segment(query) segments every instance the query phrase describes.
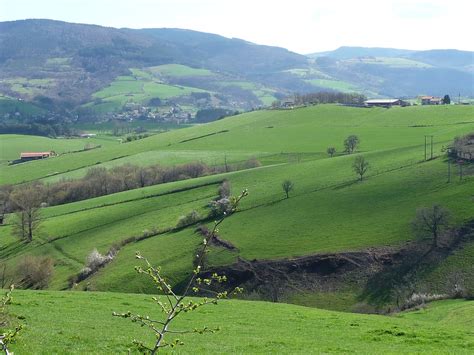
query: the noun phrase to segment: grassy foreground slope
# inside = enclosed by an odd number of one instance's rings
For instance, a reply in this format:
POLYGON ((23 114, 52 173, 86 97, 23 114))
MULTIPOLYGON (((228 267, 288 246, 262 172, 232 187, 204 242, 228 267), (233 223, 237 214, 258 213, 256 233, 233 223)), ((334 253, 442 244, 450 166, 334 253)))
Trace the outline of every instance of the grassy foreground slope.
MULTIPOLYGON (((177 350, 186 353, 344 353, 425 353, 436 354, 447 353, 466 354, 474 352, 474 336, 472 318, 474 302, 462 301, 437 302, 424 311, 395 317, 342 313, 282 304, 240 301, 223 301, 219 305, 206 307, 186 315, 176 321, 176 327, 187 329, 206 326, 213 328, 218 326, 222 329, 215 334, 197 335, 178 335, 186 344, 177 350)), ((125 312, 129 310, 151 315, 156 314, 156 308, 149 296, 130 294, 17 291, 11 310, 13 314, 22 318, 25 328, 19 342, 10 348, 17 353, 126 353, 133 339, 153 341, 152 337, 142 328, 128 320, 112 317, 112 311, 125 312)))

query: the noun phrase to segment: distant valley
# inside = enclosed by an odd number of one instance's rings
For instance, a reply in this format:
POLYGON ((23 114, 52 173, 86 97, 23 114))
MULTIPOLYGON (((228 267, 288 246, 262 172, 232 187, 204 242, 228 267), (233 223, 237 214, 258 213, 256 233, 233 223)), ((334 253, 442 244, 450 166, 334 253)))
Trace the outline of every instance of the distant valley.
POLYGON ((202 121, 234 113, 269 106, 275 101, 299 93, 323 91, 356 92, 371 97, 415 97, 419 95, 444 95, 472 97, 474 77, 473 52, 451 50, 413 51, 383 48, 342 47, 334 51, 304 56, 282 48, 258 45, 239 39, 231 39, 212 34, 180 29, 120 29, 47 20, 26 20, 0 23, 0 113, 3 122, 10 120, 26 120, 36 117, 46 120, 71 120, 98 121, 106 119, 148 119, 162 121, 186 122, 195 120, 199 110, 219 109, 202 121))

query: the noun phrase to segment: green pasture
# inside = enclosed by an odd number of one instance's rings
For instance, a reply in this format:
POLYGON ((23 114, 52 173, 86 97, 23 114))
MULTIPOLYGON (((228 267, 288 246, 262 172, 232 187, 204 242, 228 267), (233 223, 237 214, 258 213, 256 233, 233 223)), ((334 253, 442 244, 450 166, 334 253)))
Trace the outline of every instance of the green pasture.
POLYGON ((0 96, 0 113, 6 114, 4 113, 14 114, 17 112, 23 115, 29 115, 40 114, 44 112, 44 110, 30 103, 25 102, 21 100, 11 98, 4 96, 0 96))
POLYGON ((0 137, 0 164, 5 163, 8 161, 19 159, 21 152, 50 151, 54 151, 58 154, 68 153, 83 150, 86 145, 90 144, 93 146, 100 145, 104 146, 119 144, 115 141, 111 141, 110 139, 100 137, 86 138, 73 138, 69 139, 63 138, 51 138, 27 135, 2 134, 0 137))
POLYGON ((184 128, 192 126, 189 124, 178 124, 171 122, 157 122, 145 120, 144 121, 137 120, 125 123, 120 123, 112 121, 94 123, 82 122, 73 124, 72 127, 83 132, 100 134, 103 135, 112 135, 115 128, 128 128, 133 131, 135 129, 139 128, 139 127, 147 130, 147 132, 160 133, 171 130, 184 128))
POLYGON ((355 92, 359 90, 358 87, 350 83, 344 81, 325 79, 309 79, 305 81, 317 87, 319 87, 326 88, 343 92, 355 92))
POLYGON ((473 108, 469 106, 412 107, 385 109, 380 108, 364 109, 342 107, 331 105, 319 105, 314 107, 292 110, 266 110, 252 112, 211 123, 168 132, 130 143, 110 147, 92 152, 86 152, 67 157, 29 163, 28 174, 25 174, 26 166, 14 166, 5 168, 0 177, 0 183, 16 183, 30 179, 42 178, 54 173, 62 173, 132 155, 149 151, 186 150, 209 151, 209 147, 216 151, 245 151, 253 154, 258 158, 258 152, 273 153, 292 153, 299 154, 308 153, 324 155, 328 146, 334 146, 340 153, 343 149, 343 141, 349 134, 356 134, 361 138, 360 151, 367 152, 404 147, 419 147, 413 150, 413 158, 424 159, 424 135, 434 135, 434 155, 439 155, 443 145, 447 144, 456 136, 474 130, 473 108))
POLYGON ((378 65, 383 65, 395 68, 428 68, 432 67, 431 65, 421 62, 405 58, 381 57, 364 57, 366 58, 361 58, 345 60, 347 62, 354 63, 358 63, 378 65))
MULTIPOLYGON (((108 169, 118 166, 129 164, 144 166, 156 165, 169 166, 178 165, 193 162, 200 162, 212 166, 223 166, 226 164, 233 164, 242 163, 256 156, 263 157, 269 153, 261 152, 244 152, 232 151, 228 153, 220 151, 197 151, 193 150, 185 151, 179 150, 173 151, 169 150, 163 151, 162 150, 145 152, 119 158, 95 165, 95 167, 104 167, 108 169)), ((65 173, 44 178, 42 181, 47 182, 51 182, 58 181, 64 178, 71 179, 82 178, 91 167, 84 167, 65 173)))
POLYGON ((155 75, 157 74, 166 76, 175 77, 188 77, 199 76, 197 77, 206 76, 211 76, 216 75, 209 70, 205 69, 197 68, 193 68, 188 66, 177 64, 167 64, 165 65, 156 66, 148 68, 146 68, 150 71, 155 75))
POLYGON ((93 94, 94 99, 100 99, 100 101, 90 102, 84 106, 89 107, 99 112, 107 112, 121 109, 127 103, 144 103, 152 98, 168 99, 176 96, 188 95, 193 92, 208 92, 201 89, 191 87, 165 84, 157 81, 150 72, 134 68, 131 69, 132 76, 119 76, 108 86, 93 94))
POLYGON ((10 89, 15 92, 19 94, 28 96, 33 97, 41 94, 51 87, 56 85, 55 79, 30 79, 22 77, 14 77, 1 80, 3 82, 10 85, 10 89))
MULTIPOLYGON (((199 160, 221 164, 226 154, 229 162, 255 156, 265 164, 259 168, 153 186, 66 205, 45 208, 42 212, 45 219, 38 239, 29 245, 23 245, 11 236, 10 225, 0 228, 0 257, 8 262, 12 273, 19 258, 29 253, 52 256, 56 261, 56 272, 51 287, 57 289, 67 287, 67 278, 81 269, 88 253, 95 247, 105 253, 113 244, 130 237, 142 235, 145 229, 165 230, 175 226, 179 217, 195 209, 205 216, 207 203, 217 195, 217 183, 225 178, 230 180, 234 195, 246 187, 250 194, 242 203, 238 212, 222 224, 220 235, 238 248, 238 253, 215 249, 208 258, 213 265, 232 263, 238 256, 247 259, 269 259, 295 257, 310 254, 364 249, 370 247, 401 244, 412 239, 410 224, 418 207, 441 203, 452 211, 455 224, 471 219, 474 212, 472 197, 473 176, 466 176, 460 182, 454 170, 451 183, 447 183, 447 166, 441 149, 455 136, 472 130, 472 109, 468 107, 377 109, 356 109, 325 105, 290 111, 260 111, 207 124, 168 132, 138 141, 28 164, 29 169, 19 166, 2 168, 2 179, 16 167, 16 173, 39 179, 47 175, 47 171, 71 172, 55 176, 71 177, 98 163, 110 167, 116 162, 146 164, 152 161, 167 164, 199 160), (357 134, 361 139, 360 151, 370 163, 370 169, 363 182, 358 182, 350 166, 356 155, 339 154, 329 159, 324 151, 332 142, 340 153, 342 141, 349 134, 357 134), (434 160, 424 162, 424 134, 435 134, 434 160), (286 200, 280 183, 290 178, 296 186, 286 200)), ((194 250, 200 238, 192 227, 178 232, 170 232, 124 246, 115 260, 88 281, 96 289, 133 292, 146 290, 141 285, 122 281, 133 276, 134 251, 140 250, 155 263, 163 265, 173 282, 178 282, 189 269, 194 250)), ((453 268, 468 261, 471 254, 467 252, 445 261, 453 268)), ((440 284, 442 276, 434 270, 428 277, 435 283, 440 284)))
MULTIPOLYGON (((207 354, 238 353, 284 353, 293 354, 326 353, 390 354, 411 353, 442 354, 446 353, 467 354, 474 352, 474 335, 472 328, 473 301, 461 301, 436 302, 423 311, 395 316, 384 316, 343 313, 283 304, 229 300, 185 314, 176 320, 171 329, 217 328, 221 330, 214 334, 190 334, 177 336, 185 344, 176 350, 180 353, 207 354)), ((111 293, 83 292, 16 291, 11 311, 25 326, 17 342, 10 347, 16 353, 53 353, 57 354, 84 353, 128 353, 134 338, 151 343, 154 339, 147 329, 125 319, 113 317, 111 313, 129 311, 160 317, 156 304, 147 295, 111 293)))

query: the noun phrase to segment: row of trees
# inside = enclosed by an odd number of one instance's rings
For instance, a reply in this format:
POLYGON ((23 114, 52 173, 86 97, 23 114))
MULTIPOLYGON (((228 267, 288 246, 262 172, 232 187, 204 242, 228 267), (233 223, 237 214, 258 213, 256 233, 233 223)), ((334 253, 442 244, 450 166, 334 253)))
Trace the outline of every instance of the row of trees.
POLYGON ((196 162, 169 167, 158 165, 153 165, 144 167, 131 164, 127 164, 109 169, 102 167, 94 167, 88 170, 83 178, 72 180, 63 179, 55 183, 44 184, 40 182, 35 182, 29 185, 16 187, 5 185, 0 187, 0 216, 7 213, 26 209, 27 204, 39 207, 42 203, 46 205, 58 205, 87 199, 138 188, 219 173, 256 167, 260 166, 260 162, 254 159, 250 159, 238 164, 218 166, 210 166, 200 162, 196 162))
MULTIPOLYGON (((351 154, 355 152, 360 143, 360 138, 356 135, 350 135, 344 140, 343 144, 344 146, 344 152, 348 154, 351 154)), ((337 152, 335 147, 331 146, 332 147, 328 147, 326 151, 329 156, 333 157, 336 153, 337 152)))
POLYGON ((142 187, 192 178, 196 178, 201 176, 260 166, 260 162, 254 159, 250 159, 242 163, 222 166, 209 166, 203 163, 197 162, 170 167, 165 167, 158 165, 143 167, 130 164, 115 167, 108 170, 103 167, 96 167, 89 169, 83 178, 75 180, 62 180, 55 183, 45 184, 39 181, 26 185, 22 185, 14 187, 10 185, 4 185, 0 187, 0 224, 6 214, 15 212, 15 217, 12 221, 13 225, 13 233, 21 239, 27 242, 32 242, 34 234, 40 223, 40 208, 51 205, 59 205, 142 187))
POLYGON ((367 100, 366 96, 357 93, 327 92, 322 91, 322 92, 311 93, 305 94, 296 94, 294 97, 294 103, 297 105, 320 104, 329 104, 334 103, 352 105, 359 105, 363 104, 365 100, 367 100))

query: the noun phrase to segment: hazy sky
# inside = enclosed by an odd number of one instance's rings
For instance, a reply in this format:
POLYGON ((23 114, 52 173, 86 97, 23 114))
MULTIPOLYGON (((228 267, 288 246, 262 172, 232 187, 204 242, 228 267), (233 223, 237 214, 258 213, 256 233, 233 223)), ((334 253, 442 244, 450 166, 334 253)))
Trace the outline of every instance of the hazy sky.
POLYGON ((321 1, 315 0, 237 0, 50 0, 0 0, 0 21, 34 18, 43 18, 116 27, 143 28, 174 27, 215 33, 228 37, 236 37, 260 44, 281 46, 296 52, 303 53, 331 50, 343 45, 350 46, 390 47, 412 49, 453 48, 467 50, 474 50, 472 18, 474 10, 474 0, 330 0, 321 1))

